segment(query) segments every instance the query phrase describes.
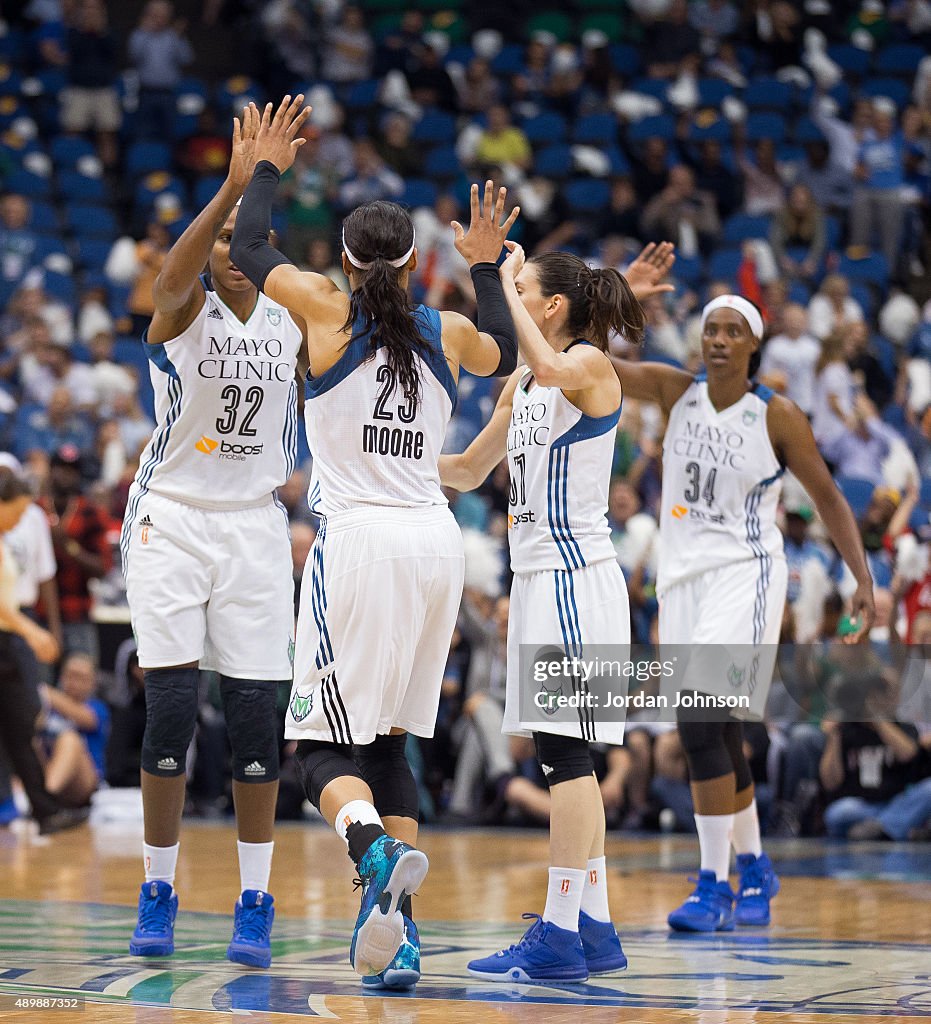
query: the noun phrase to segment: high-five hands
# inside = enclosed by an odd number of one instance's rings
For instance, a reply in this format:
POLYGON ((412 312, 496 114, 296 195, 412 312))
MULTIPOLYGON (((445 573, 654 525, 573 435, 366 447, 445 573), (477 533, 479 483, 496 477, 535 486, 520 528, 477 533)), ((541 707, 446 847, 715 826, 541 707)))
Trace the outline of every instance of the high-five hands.
POLYGON ((479 200, 479 187, 476 183, 471 186, 470 201, 471 220, 467 233, 458 221, 451 221, 455 234, 455 247, 471 266, 477 263, 496 263, 499 257, 509 230, 517 219, 519 208, 515 206, 506 220, 502 223, 507 190, 504 186, 499 189, 495 200, 493 180, 486 180, 483 199, 479 200))

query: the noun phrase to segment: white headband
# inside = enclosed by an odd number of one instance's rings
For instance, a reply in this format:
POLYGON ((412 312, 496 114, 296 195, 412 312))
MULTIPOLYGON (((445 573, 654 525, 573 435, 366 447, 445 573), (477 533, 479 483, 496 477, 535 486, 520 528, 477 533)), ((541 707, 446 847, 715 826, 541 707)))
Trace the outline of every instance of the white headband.
POLYGON ((728 294, 714 299, 705 306, 702 311, 700 325, 703 333, 705 324, 711 313, 720 308, 730 308, 742 315, 749 325, 751 332, 758 340, 762 340, 764 332, 764 324, 759 310, 748 300, 738 295, 728 294))
MULTIPOLYGON (((355 267, 362 270, 369 270, 373 265, 375 261, 367 262, 360 261, 351 251, 346 242, 345 235, 345 231, 343 228, 342 239, 342 246, 350 263, 355 267)), ((398 269, 404 267, 410 258, 415 248, 416 235, 414 234, 410 247, 404 255, 394 260, 388 260, 389 265, 398 269)))

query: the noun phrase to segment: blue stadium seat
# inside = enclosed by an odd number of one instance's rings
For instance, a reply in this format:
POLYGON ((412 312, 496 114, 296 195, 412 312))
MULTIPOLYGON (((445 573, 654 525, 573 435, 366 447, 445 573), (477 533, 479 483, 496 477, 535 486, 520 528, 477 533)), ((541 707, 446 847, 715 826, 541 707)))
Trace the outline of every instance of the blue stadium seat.
MULTIPOLYGON (((219 112, 232 112, 234 102, 238 103, 242 97, 248 97, 256 101, 261 110, 261 105, 265 100, 264 93, 259 83, 245 75, 234 75, 226 80, 217 87, 215 94, 219 112)), ((307 92, 306 87, 295 91, 307 92)))
POLYGON ((801 117, 794 123, 792 135, 796 143, 801 144, 813 142, 822 142, 826 141, 824 134, 811 118, 807 117, 801 117))
POLYGON ((919 64, 926 54, 925 48, 917 44, 905 43, 887 45, 876 55, 874 66, 875 72, 880 75, 903 76, 912 77, 915 73, 919 64))
POLYGON ((691 119, 688 126, 688 141, 695 143, 707 141, 716 141, 722 143, 729 143, 732 136, 732 128, 730 122, 725 117, 715 117, 712 121, 705 118, 691 119))
POLYGON ((50 97, 57 98, 63 89, 67 87, 67 77, 65 72, 58 68, 43 68, 35 73, 33 77, 37 79, 41 85, 43 94, 50 97))
POLYGON ((95 147, 87 140, 83 138, 70 136, 58 136, 52 140, 50 148, 50 155, 55 165, 61 168, 73 168, 79 160, 85 157, 96 157, 95 147))
POLYGON ((172 156, 171 147, 165 143, 150 141, 140 141, 132 144, 127 151, 125 159, 125 170, 134 179, 153 172, 167 170, 172 167, 172 156))
POLYGON ((127 303, 132 291, 132 286, 115 284, 108 281, 107 285, 108 289, 108 309, 111 315, 117 319, 127 314, 127 303))
POLYGON ((897 354, 894 344, 882 335, 874 334, 871 338, 870 345, 879 363, 889 379, 895 381, 897 372, 896 362, 897 354))
POLYGON ((729 217, 724 223, 722 241, 731 244, 738 244, 746 239, 757 238, 768 239, 770 231, 771 218, 767 216, 755 216, 739 213, 729 217))
POLYGON ((584 116, 577 121, 574 128, 572 137, 574 142, 584 144, 608 144, 616 141, 618 137, 618 122, 616 117, 612 114, 603 113, 584 116))
POLYGON ((789 285, 788 296, 790 302, 796 303, 807 307, 812 295, 810 288, 802 282, 794 279, 789 285))
POLYGON ((149 379, 148 365, 149 361, 141 338, 129 336, 121 336, 116 339, 114 346, 114 362, 132 367, 140 371, 140 376, 144 379, 149 379))
POLYGON ((827 246, 829 250, 836 249, 839 245, 842 237, 843 227, 841 220, 837 217, 830 215, 825 218, 826 238, 827 246))
POLYGON ((412 140, 423 142, 449 144, 454 143, 456 136, 456 123, 454 117, 444 112, 437 110, 427 110, 414 127, 412 133, 412 140))
POLYGON ((428 154, 424 163, 424 172, 428 177, 445 178, 454 177, 460 173, 462 167, 454 146, 441 146, 431 150, 428 154))
POLYGON ((200 210, 204 208, 213 198, 219 190, 226 178, 221 175, 213 175, 200 178, 195 182, 193 193, 193 204, 195 209, 200 210))
POLYGON ((381 79, 371 79, 353 83, 346 92, 344 101, 347 108, 351 111, 368 110, 376 105, 378 93, 381 85, 381 79))
POLYGON ((491 62, 491 70, 496 75, 515 75, 524 67, 524 48, 519 44, 506 44, 491 62))
POLYGON ((922 506, 927 510, 931 510, 931 477, 927 477, 922 480, 920 491, 920 501, 922 506))
POLYGON ((187 113, 176 112, 173 117, 171 133, 172 137, 175 141, 180 141, 191 137, 197 133, 199 126, 199 115, 194 113, 187 114, 187 113))
POLYGON ((86 268, 102 269, 106 263, 113 243, 109 240, 98 238, 79 238, 76 243, 79 263, 86 268))
POLYGON ((413 208, 422 207, 431 207, 435 204, 437 196, 437 188, 433 183, 425 179, 410 179, 406 182, 404 191, 401 198, 401 202, 413 208))
POLYGON ((874 490, 874 484, 868 480, 852 477, 837 477, 835 481, 857 518, 861 516, 869 504, 874 490))
POLYGON ((852 259, 845 255, 841 256, 838 267, 838 272, 846 277, 852 282, 862 282, 883 287, 887 284, 889 275, 889 267, 885 256, 878 252, 874 252, 864 259, 852 259))
POLYGON ((608 158, 610 166, 610 174, 614 176, 630 175, 631 171, 631 166, 628 159, 620 148, 615 145, 610 145, 603 148, 603 154, 608 158))
POLYGON ((599 179, 589 179, 581 178, 569 181, 565 188, 565 198, 568 204, 573 210, 588 212, 601 210, 607 207, 610 197, 610 189, 608 183, 599 179))
POLYGON ((573 163, 570 146, 563 144, 555 144, 541 149, 535 156, 533 162, 533 168, 536 173, 547 177, 560 178, 568 177, 572 171, 573 163))
POLYGON ((62 171, 58 176, 58 191, 66 201, 87 203, 104 202, 108 199, 105 185, 102 179, 81 174, 75 171, 62 171))
POLYGON ((46 270, 44 274, 44 289, 49 296, 59 301, 69 305, 75 302, 76 292, 73 276, 53 272, 46 270))
POLYGON ((876 306, 876 299, 872 288, 867 284, 861 281, 852 281, 850 284, 850 296, 857 301, 863 310, 864 315, 867 319, 871 318, 876 306))
POLYGON ((65 223, 75 236, 90 238, 101 238, 114 239, 119 231, 115 216, 107 206, 75 204, 65 208, 65 223))
POLYGON ((180 81, 175 91, 179 97, 190 95, 195 95, 201 98, 205 104, 209 101, 210 92, 209 87, 204 80, 194 77, 186 77, 180 81))
POLYGON ((701 257, 683 257, 677 255, 673 269, 672 274, 675 280, 689 285, 697 284, 703 276, 703 269, 701 257))
POLYGON ((698 80, 699 105, 719 108, 724 99, 734 93, 734 89, 731 84, 720 78, 703 78, 698 80))
POLYGON ((908 102, 911 94, 910 84, 899 78, 873 78, 863 82, 862 92, 868 96, 886 96, 893 100, 899 109, 903 108, 908 102))
POLYGON ((828 45, 827 54, 845 73, 858 77, 866 75, 870 71, 871 57, 869 52, 849 44, 843 43, 828 45))
POLYGON ((32 173, 21 168, 14 170, 7 176, 4 187, 6 191, 17 193, 30 198, 45 198, 51 195, 51 184, 47 178, 32 173))
POLYGON ((786 118, 781 113, 773 112, 758 112, 749 114, 745 127, 745 134, 748 141, 754 142, 768 139, 778 144, 786 138, 787 130, 786 118))
POLYGON ((177 198, 179 205, 183 208, 185 204, 185 189, 183 183, 166 172, 156 172, 145 177, 138 182, 134 196, 134 202, 137 215, 148 216, 158 196, 169 193, 177 198))
POLYGON ((465 67, 471 62, 475 55, 471 45, 463 43, 459 43, 451 46, 444 58, 444 66, 453 63, 457 63, 465 67))
POLYGON ((521 122, 520 126, 529 141, 533 144, 554 144, 562 142, 565 138, 567 129, 565 118, 561 114, 549 112, 528 118, 521 122))
POLYGON ((712 280, 724 280, 731 281, 735 280, 740 266, 743 260, 740 248, 722 248, 716 250, 710 258, 708 276, 712 280))
POLYGON ((668 105, 667 94, 670 82, 663 79, 643 78, 639 78, 631 84, 630 89, 635 92, 650 96, 661 101, 664 105, 668 105))
POLYGON ((46 201, 35 199, 31 201, 31 209, 30 226, 37 232, 56 232, 60 230, 60 226, 58 216, 52 204, 46 201))
POLYGON ((33 253, 33 260, 37 263, 42 263, 51 256, 63 255, 67 257, 67 252, 64 240, 58 236, 52 235, 41 235, 36 237, 36 243, 33 253))
POLYGON ((644 118, 629 125, 627 129, 627 136, 632 141, 641 141, 649 138, 656 137, 671 141, 675 135, 675 119, 670 115, 662 114, 644 118))
POLYGON ((609 46, 609 53, 612 65, 615 69, 623 75, 625 79, 629 79, 639 72, 641 66, 640 51, 631 44, 621 43, 614 43, 609 46))
POLYGON ((744 102, 750 110, 787 110, 792 100, 792 87, 787 83, 781 81, 773 77, 763 76, 751 80, 744 91, 742 98, 744 102))

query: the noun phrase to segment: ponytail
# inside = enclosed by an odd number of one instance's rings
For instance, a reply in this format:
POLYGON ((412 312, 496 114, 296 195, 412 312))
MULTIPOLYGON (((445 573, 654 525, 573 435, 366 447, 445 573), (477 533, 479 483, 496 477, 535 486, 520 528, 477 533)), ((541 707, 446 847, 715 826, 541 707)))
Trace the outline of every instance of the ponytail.
POLYGON ((646 315, 625 278, 613 268, 592 269, 573 254, 554 252, 532 257, 530 262, 536 267, 541 293, 547 296, 558 294, 564 295, 569 303, 568 330, 576 336, 584 338, 603 351, 607 351, 611 334, 616 332, 632 345, 642 344, 646 315))
POLYGON ((417 406, 420 395, 420 371, 414 353, 429 353, 429 345, 422 335, 412 314, 413 306, 405 289, 400 286, 399 279, 405 268, 391 265, 413 246, 414 227, 407 212, 395 203, 376 201, 357 208, 345 219, 343 227, 344 248, 354 261, 364 264, 356 273, 358 283, 350 296, 349 311, 342 329, 352 331, 351 339, 370 333, 370 350, 367 358, 372 358, 379 347, 384 347, 386 361, 405 400, 417 406))

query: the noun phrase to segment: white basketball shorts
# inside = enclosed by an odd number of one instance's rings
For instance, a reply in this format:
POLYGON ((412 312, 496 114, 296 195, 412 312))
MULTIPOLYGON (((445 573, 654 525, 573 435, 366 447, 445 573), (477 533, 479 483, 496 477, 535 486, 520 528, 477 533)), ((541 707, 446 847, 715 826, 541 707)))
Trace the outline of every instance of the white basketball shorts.
POLYGON ((194 662, 235 679, 291 680, 294 629, 293 577, 287 516, 283 507, 271 498, 259 507, 219 511, 188 505, 150 491, 131 492, 122 537, 123 567, 140 666, 149 669, 194 662))
POLYGON ((322 523, 303 574, 297 630, 294 683, 285 722, 285 737, 364 745, 396 726, 421 737, 433 736, 444 672, 461 599, 464 575, 463 543, 458 525, 446 505, 425 509, 382 507, 353 511, 329 517, 322 523))

